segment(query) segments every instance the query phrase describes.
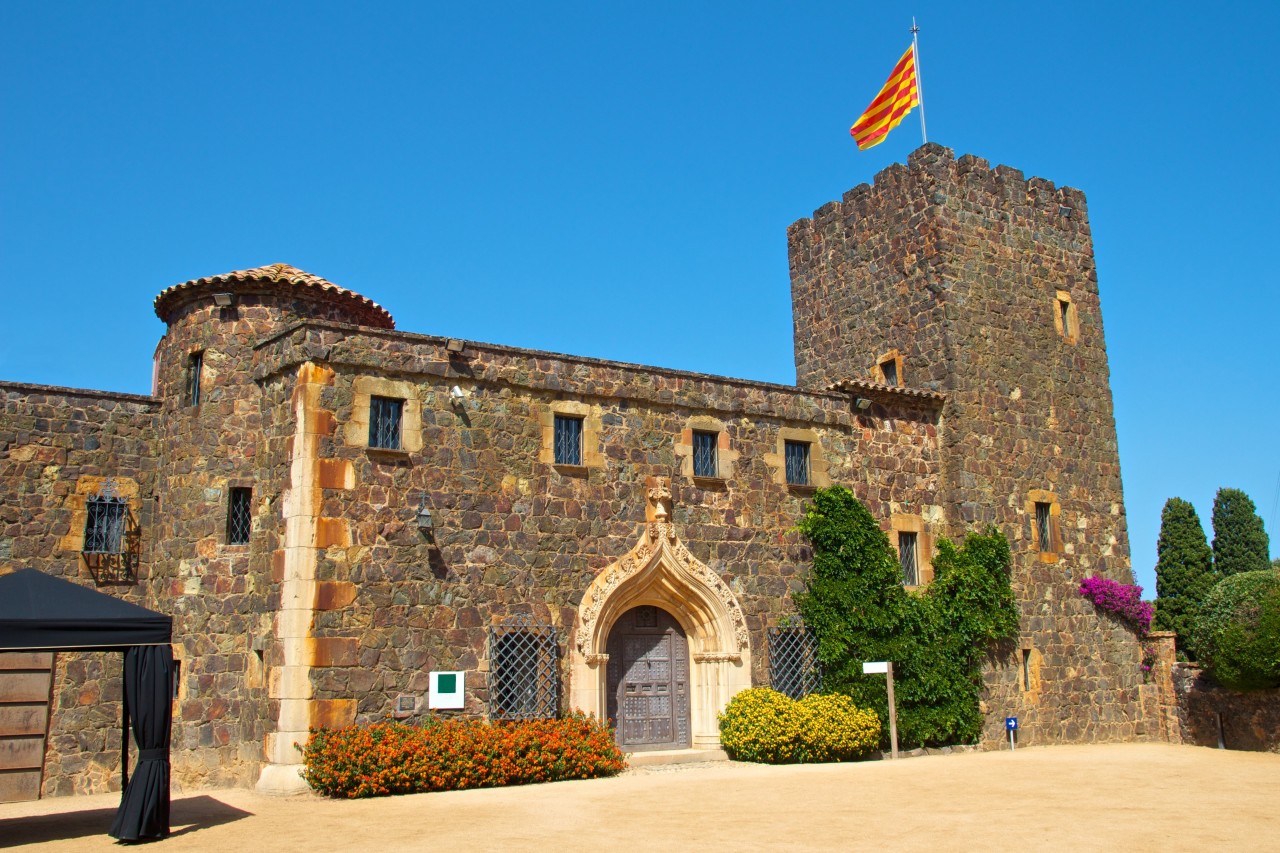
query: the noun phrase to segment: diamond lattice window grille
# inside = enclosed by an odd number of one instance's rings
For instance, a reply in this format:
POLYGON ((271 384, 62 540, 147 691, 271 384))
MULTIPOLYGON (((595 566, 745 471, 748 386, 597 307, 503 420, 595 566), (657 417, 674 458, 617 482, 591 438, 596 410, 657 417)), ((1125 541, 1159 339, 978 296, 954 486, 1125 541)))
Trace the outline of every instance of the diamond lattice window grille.
POLYGON ((227 544, 249 544, 252 524, 251 511, 251 501, 252 489, 245 487, 231 487, 229 494, 227 525, 227 544))
POLYGON ((491 720, 528 720, 557 718, 559 711, 558 647, 556 630, 553 625, 536 623, 530 615, 520 615, 490 627, 489 639, 490 664, 489 707, 491 720))
POLYGON ((817 640, 812 630, 801 625, 769 628, 767 632, 768 641, 770 681, 773 689, 794 699, 799 699, 821 689, 821 667, 817 657, 817 640))

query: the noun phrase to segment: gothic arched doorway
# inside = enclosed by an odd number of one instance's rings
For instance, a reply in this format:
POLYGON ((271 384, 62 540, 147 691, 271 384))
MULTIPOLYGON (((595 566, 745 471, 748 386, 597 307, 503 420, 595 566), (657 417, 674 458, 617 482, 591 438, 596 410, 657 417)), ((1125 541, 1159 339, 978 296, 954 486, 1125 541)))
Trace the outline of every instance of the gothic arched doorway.
POLYGON ((625 751, 690 748, 690 668, 688 642, 684 630, 671 614, 653 605, 643 605, 626 610, 614 624, 608 636, 607 693, 608 717, 615 721, 617 743, 625 751))

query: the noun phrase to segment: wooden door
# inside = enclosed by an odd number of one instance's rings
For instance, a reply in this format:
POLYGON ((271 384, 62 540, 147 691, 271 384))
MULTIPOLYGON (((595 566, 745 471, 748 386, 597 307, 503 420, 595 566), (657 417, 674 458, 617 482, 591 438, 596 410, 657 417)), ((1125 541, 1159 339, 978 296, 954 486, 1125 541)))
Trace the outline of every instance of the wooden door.
POLYGON ((687 640, 682 629, 670 614, 654 606, 641 606, 625 612, 612 629, 608 641, 608 715, 616 724, 616 735, 619 745, 626 751, 687 748, 690 744, 689 725, 689 660, 687 640))

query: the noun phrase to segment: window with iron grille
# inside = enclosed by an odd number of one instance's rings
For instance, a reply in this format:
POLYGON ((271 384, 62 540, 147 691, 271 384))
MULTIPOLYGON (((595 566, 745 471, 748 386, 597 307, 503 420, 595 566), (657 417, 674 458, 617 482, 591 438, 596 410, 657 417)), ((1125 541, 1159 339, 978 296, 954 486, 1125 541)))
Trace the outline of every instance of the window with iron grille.
POLYGON ((203 356, 203 352, 190 353, 188 360, 185 395, 187 406, 199 406, 201 401, 201 379, 203 356))
POLYGON ((799 699, 821 689, 821 668, 817 656, 817 640, 812 630, 802 626, 769 628, 767 632, 768 641, 770 682, 773 689, 794 699, 799 699))
POLYGON ((880 364, 884 380, 884 384, 889 385, 899 385, 899 379, 896 359, 888 359, 880 364))
POLYGON ((1036 524, 1039 549, 1044 552, 1053 551, 1051 504, 1043 502, 1036 502, 1035 507, 1036 524))
POLYGON ((713 432, 693 431, 693 473, 695 477, 714 478, 719 477, 717 450, 718 434, 713 432))
POLYGON ((227 519, 227 544, 246 544, 250 541, 251 525, 251 501, 252 489, 245 487, 232 487, 229 491, 229 495, 227 519))
POLYGON ((519 720, 552 719, 558 716, 559 707, 558 650, 555 627, 549 624, 536 624, 528 616, 519 616, 490 628, 490 719, 495 720, 519 720))
POLYGON ((810 484, 810 443, 787 440, 784 446, 785 458, 786 480, 788 484, 806 486, 810 484))
POLYGON ((371 396, 369 418, 369 447, 373 448, 397 450, 401 448, 401 424, 404 400, 371 396))
POLYGON ((556 414, 554 420, 554 460, 555 464, 578 466, 582 464, 582 452, 583 418, 556 414))
POLYGON ((899 557, 905 585, 910 586, 917 586, 920 582, 918 563, 917 533, 899 531, 898 536, 899 557))
POLYGON ((121 554, 124 549, 128 510, 127 501, 124 497, 112 494, 105 488, 103 493, 88 498, 86 505, 87 510, 83 552, 87 554, 103 554, 112 555, 121 554))

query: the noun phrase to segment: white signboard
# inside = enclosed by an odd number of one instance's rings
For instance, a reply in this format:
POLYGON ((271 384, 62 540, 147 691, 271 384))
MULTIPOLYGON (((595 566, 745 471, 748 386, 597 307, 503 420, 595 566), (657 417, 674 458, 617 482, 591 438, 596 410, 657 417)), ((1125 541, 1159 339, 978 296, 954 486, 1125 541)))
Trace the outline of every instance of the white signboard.
POLYGON ((863 662, 863 674, 887 674, 888 670, 888 662, 882 661, 877 662, 863 662))
POLYGON ((440 672, 434 671, 430 673, 429 708, 434 709, 462 709, 464 705, 464 682, 465 672, 460 671, 450 672, 440 672))

